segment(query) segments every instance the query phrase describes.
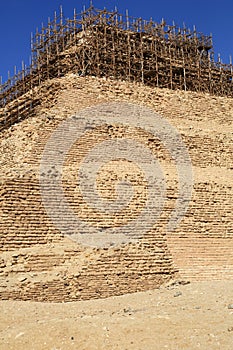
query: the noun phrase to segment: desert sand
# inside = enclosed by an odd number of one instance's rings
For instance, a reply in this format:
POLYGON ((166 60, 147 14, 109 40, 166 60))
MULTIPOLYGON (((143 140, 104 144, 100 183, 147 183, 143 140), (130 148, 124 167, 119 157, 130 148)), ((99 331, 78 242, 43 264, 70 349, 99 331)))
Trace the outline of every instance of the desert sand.
POLYGON ((0 319, 0 350, 67 350, 71 349, 86 350, 101 350, 114 349, 129 350, 133 349, 140 350, 170 349, 168 350, 215 349, 231 350, 233 346, 233 281, 219 281, 191 282, 179 280, 171 282, 155 290, 102 299, 64 303, 48 303, 17 301, 0 301, 1 310, 0 319))

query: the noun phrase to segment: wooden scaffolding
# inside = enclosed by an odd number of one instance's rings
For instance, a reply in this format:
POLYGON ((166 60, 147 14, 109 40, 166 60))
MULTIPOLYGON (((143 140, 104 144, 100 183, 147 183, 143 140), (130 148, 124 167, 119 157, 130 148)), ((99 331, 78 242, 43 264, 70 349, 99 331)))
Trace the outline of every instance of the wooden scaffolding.
POLYGON ((107 77, 138 82, 151 86, 211 93, 220 96, 233 96, 233 68, 232 61, 228 64, 223 64, 220 57, 215 63, 212 40, 212 36, 207 36, 197 32, 195 28, 191 30, 185 27, 179 28, 175 24, 167 25, 163 19, 161 23, 156 23, 151 20, 147 21, 140 18, 133 18, 129 16, 127 10, 125 15, 121 15, 116 11, 98 10, 92 6, 78 14, 74 11, 73 19, 65 19, 61 8, 59 16, 55 13, 53 21, 49 19, 46 27, 42 26, 41 30, 32 35, 31 42, 32 59, 29 68, 22 64, 22 70, 11 77, 4 83, 0 82, 0 130, 28 116, 36 105, 41 103, 35 91, 45 80, 61 77, 70 72, 83 76, 90 75, 98 77, 107 77), (27 98, 21 98, 27 93, 27 98))

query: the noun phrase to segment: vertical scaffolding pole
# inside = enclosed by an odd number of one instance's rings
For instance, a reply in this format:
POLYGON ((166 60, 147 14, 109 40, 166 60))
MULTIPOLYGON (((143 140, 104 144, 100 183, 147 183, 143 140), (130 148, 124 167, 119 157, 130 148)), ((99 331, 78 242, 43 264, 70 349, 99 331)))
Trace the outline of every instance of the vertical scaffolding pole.
POLYGON ((232 57, 230 54, 230 68, 231 76, 230 81, 231 79, 230 91, 233 90, 233 68, 232 61, 232 57))
POLYGON ((128 80, 131 81, 131 49, 130 34, 129 21, 129 17, 128 10, 126 10, 126 22, 127 38, 127 48, 128 64, 128 80))
POLYGON ((141 82, 144 83, 144 55, 143 51, 144 47, 143 46, 143 40, 142 23, 142 19, 139 19, 139 23, 140 39, 140 56, 141 72, 141 82))
POLYGON ((182 55, 183 71, 183 86, 185 91, 187 90, 186 79, 186 70, 185 63, 184 50, 182 46, 181 51, 182 55))

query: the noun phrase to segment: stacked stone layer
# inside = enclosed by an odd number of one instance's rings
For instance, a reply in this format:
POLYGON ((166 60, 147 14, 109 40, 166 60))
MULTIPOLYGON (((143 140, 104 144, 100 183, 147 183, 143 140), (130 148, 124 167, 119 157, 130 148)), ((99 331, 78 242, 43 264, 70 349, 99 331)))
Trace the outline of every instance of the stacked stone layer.
POLYGON ((0 263, 0 295, 2 299, 42 300, 47 301, 65 301, 104 297, 153 288, 176 276, 193 280, 233 278, 232 182, 233 166, 232 157, 233 145, 232 140, 233 100, 229 98, 212 96, 205 94, 149 88, 142 85, 103 79, 68 76, 48 82, 50 89, 43 101, 43 96, 46 84, 41 91, 41 105, 35 109, 35 115, 1 132, 1 220, 0 243, 1 256, 0 263), (165 147, 150 134, 144 130, 122 125, 107 125, 91 130, 75 143, 66 157, 63 178, 64 193, 75 213, 92 225, 119 226, 135 219, 146 203, 148 188, 139 169, 123 160, 107 165, 99 174, 97 181, 97 188, 101 196, 111 201, 116 197, 115 186, 118 180, 127 178, 131 181, 135 194, 129 208, 114 218, 94 213, 83 200, 78 186, 77 171, 83 158, 100 141, 117 138, 127 138, 138 141, 153 152, 163 168, 167 184, 167 196, 163 212, 152 229, 136 241, 108 248, 97 248, 85 247, 63 235, 54 225, 46 212, 41 199, 39 176, 40 160, 46 143, 52 133, 61 121, 87 107, 110 101, 124 101, 137 103, 149 107, 166 119, 178 130, 190 154, 195 178, 192 196, 186 215, 175 232, 167 232, 166 225, 178 195, 178 180, 175 165, 165 147))

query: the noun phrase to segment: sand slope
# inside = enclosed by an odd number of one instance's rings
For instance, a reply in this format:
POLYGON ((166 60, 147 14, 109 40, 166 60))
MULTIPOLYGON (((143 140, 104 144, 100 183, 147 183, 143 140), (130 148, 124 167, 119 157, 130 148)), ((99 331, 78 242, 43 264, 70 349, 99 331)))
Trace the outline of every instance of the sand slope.
POLYGON ((85 301, 59 304, 11 301, 1 301, 0 306, 1 310, 0 319, 0 350, 34 350, 63 350, 76 349, 80 350, 109 349, 129 350, 182 349, 212 349, 232 350, 233 344, 233 309, 229 309, 229 304, 233 304, 233 281, 219 281, 215 282, 195 282, 188 284, 167 285, 155 290, 99 300, 85 301))

